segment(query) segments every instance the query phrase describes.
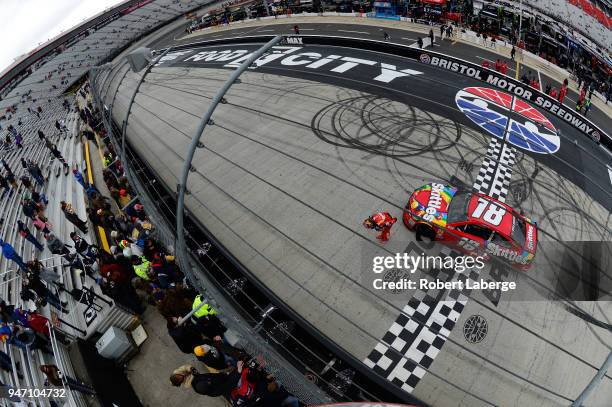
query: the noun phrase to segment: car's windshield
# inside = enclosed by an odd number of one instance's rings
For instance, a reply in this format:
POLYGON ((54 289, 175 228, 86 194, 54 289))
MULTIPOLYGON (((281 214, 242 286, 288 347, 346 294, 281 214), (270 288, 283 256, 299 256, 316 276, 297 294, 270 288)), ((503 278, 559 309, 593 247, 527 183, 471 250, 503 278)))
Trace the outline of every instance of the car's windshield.
POLYGON ((468 205, 472 196, 472 194, 468 192, 457 192, 453 197, 449 205, 448 209, 447 222, 452 223, 467 220, 467 213, 468 205))
POLYGON ((519 244, 521 248, 524 247, 526 238, 526 226, 525 221, 521 218, 513 214, 512 228, 511 233, 512 239, 519 244))

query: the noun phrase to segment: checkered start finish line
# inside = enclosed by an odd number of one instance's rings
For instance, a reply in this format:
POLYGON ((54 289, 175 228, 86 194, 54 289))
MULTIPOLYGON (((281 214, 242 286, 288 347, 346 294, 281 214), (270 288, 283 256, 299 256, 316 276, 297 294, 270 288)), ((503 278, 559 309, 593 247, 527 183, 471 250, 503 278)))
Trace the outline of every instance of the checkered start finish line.
MULTIPOLYGON (((405 391, 411 393, 430 367, 454 328, 470 296, 471 290, 452 290, 448 293, 444 290, 423 290, 417 289, 396 320, 364 361, 367 366, 377 373, 405 391)), ((505 203, 512 174, 512 168, 515 163, 516 149, 504 141, 494 137, 490 140, 487 151, 473 187, 473 191, 483 193, 505 203)), ((468 274, 450 272, 434 269, 425 271, 431 278, 449 282, 462 281, 465 288, 468 279, 475 283, 479 278, 479 270, 470 270, 468 274)), ((412 243, 406 251, 410 255, 419 256, 422 251, 417 245, 412 243)), ((439 256, 447 256, 453 254, 452 249, 442 246, 439 256)))

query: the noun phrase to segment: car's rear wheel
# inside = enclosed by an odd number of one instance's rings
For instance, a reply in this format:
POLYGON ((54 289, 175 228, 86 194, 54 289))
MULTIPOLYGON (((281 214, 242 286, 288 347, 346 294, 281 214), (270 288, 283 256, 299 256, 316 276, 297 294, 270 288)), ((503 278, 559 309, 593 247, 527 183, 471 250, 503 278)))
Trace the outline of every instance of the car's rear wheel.
POLYGON ((435 240, 436 234, 435 230, 429 225, 424 223, 418 223, 415 227, 416 236, 416 240, 421 241, 427 241, 432 242, 435 240))

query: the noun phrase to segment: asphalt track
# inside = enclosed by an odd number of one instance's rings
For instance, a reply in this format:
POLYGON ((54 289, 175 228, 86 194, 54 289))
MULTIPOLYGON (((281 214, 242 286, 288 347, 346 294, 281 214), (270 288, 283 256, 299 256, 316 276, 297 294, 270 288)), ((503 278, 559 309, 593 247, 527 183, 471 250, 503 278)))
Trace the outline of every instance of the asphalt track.
MULTIPOLYGON (((458 91, 464 88, 484 85, 480 81, 394 56, 344 48, 309 46, 305 48, 300 48, 298 52, 311 52, 322 55, 336 55, 347 56, 368 61, 377 61, 376 65, 368 65, 362 64, 345 72, 333 72, 340 62, 316 69, 308 70, 300 66, 283 65, 277 61, 257 68, 261 71, 298 78, 309 79, 315 77, 317 81, 376 94, 381 94, 394 99, 393 93, 399 95, 399 99, 408 96, 418 99, 419 106, 428 111, 434 111, 457 122, 478 129, 470 119, 455 106, 455 97, 458 91), (391 86, 385 87, 383 82, 373 80, 382 73, 380 67, 383 63, 396 66, 398 70, 409 69, 419 73, 393 79, 391 86)), ((612 190, 606 164, 610 161, 592 141, 555 116, 549 115, 550 120, 563 136, 560 149, 554 156, 537 154, 536 159, 579 186, 605 208, 612 210, 612 190)), ((241 50, 253 51, 257 48, 251 44, 196 48, 172 61, 164 62, 159 66, 188 67, 223 67, 227 62, 206 61, 193 56, 202 51, 215 50, 222 52, 241 50)))
MULTIPOLYGON (((562 268, 552 275, 543 270, 561 258, 559 245, 573 241, 610 241, 610 186, 601 151, 572 129, 550 117, 563 134, 559 151, 551 156, 518 152, 506 201, 538 220, 541 231, 538 255, 543 266, 527 274, 491 266, 482 275, 494 281, 518 281, 522 292, 472 292, 469 300, 450 301, 442 292, 431 291, 385 296, 368 289, 367 263, 373 255, 402 251, 445 251, 421 246, 403 226, 394 228, 392 242, 382 247, 359 224, 366 215, 382 208, 400 212, 410 191, 431 180, 473 186, 491 139, 454 107, 457 90, 481 84, 431 67, 383 54, 350 49, 351 56, 378 63, 359 66, 341 73, 271 63, 246 73, 214 115, 215 124, 206 131, 205 148, 197 153, 187 201, 190 210, 246 265, 281 298, 324 333, 389 380, 431 405, 563 405, 575 398, 602 361, 611 343, 609 252, 604 249, 596 281, 562 268), (482 342, 467 342, 462 332, 476 314, 488 320, 488 334, 482 342), (424 73, 384 82, 372 80, 380 74, 381 62, 424 73), (586 301, 573 295, 595 285, 597 294, 586 301)), ((182 62, 196 51, 154 67, 138 94, 128 129, 128 141, 149 162, 163 182, 173 191, 189 138, 206 105, 229 72, 216 61, 182 62)), ((119 87, 113 111, 117 122, 121 122, 137 76, 129 73, 119 87)), ((604 406, 612 394, 612 382, 607 375, 591 405, 604 406)), ((311 46, 298 52, 343 55, 349 50, 311 46)), ((107 103, 111 100, 122 76, 121 72, 110 82, 107 103)))
MULTIPOLYGON (((301 33, 306 35, 311 34, 352 37, 379 40, 383 40, 383 30, 391 35, 390 42, 408 45, 415 44, 418 38, 424 38, 424 33, 387 27, 383 29, 375 25, 355 24, 337 24, 307 23, 299 22, 301 33)), ((225 38, 227 32, 231 32, 231 36, 293 34, 293 24, 265 24, 267 25, 245 27, 235 26, 229 31, 204 30, 193 36, 186 37, 183 29, 177 29, 165 37, 150 43, 151 47, 155 49, 171 45, 183 44, 201 40, 225 38)), ((486 49, 459 42, 438 39, 440 30, 435 27, 434 31, 436 38, 433 49, 437 52, 456 57, 479 64, 485 59, 493 62, 498 59, 507 62, 510 76, 514 76, 516 72, 516 64, 512 61, 486 49)), ((604 129, 609 128, 610 117, 594 106, 589 113, 589 119, 604 129)), ((543 73, 539 72, 543 90, 547 83, 560 90, 561 83, 543 73)), ((573 103, 577 101, 578 95, 577 91, 570 87, 567 94, 567 100, 573 103)), ((520 64, 519 78, 523 73, 523 69, 537 78, 538 71, 520 64)))

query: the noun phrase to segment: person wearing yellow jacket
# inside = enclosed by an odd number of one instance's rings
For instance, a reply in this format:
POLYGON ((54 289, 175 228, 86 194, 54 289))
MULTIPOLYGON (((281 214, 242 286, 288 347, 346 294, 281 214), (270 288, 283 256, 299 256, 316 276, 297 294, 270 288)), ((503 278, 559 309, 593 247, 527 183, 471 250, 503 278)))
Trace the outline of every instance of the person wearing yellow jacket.
POLYGON ((134 260, 133 264, 133 268, 136 275, 146 281, 149 281, 150 279, 149 273, 151 268, 151 261, 147 260, 145 256, 141 256, 139 259, 140 262, 138 264, 138 260, 134 260))

